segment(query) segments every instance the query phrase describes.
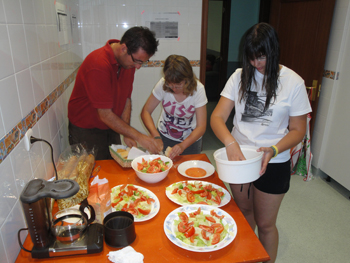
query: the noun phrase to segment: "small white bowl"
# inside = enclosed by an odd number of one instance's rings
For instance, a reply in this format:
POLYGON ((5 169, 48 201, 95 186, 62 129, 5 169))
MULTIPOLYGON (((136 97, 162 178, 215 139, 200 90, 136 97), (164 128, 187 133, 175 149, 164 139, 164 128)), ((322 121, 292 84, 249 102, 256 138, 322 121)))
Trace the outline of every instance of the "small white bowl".
POLYGON ((173 165, 173 163, 171 159, 165 156, 159 155, 145 155, 137 157, 132 161, 131 166, 134 170, 136 174, 141 180, 146 182, 149 183, 156 183, 161 181, 168 175, 169 171, 173 165), (169 162, 168 167, 170 167, 166 170, 162 172, 154 173, 145 173, 137 170, 137 163, 142 163, 142 158, 146 161, 150 161, 155 159, 160 157, 163 162, 169 162))
POLYGON ((196 160, 190 160, 192 161, 188 161, 181 163, 178 167, 178 172, 182 175, 189 178, 196 179, 201 179, 206 178, 210 176, 214 173, 215 169, 213 165, 208 162, 204 161, 196 160), (193 177, 186 174, 186 170, 190 168, 201 168, 205 170, 207 174, 201 177, 193 177))

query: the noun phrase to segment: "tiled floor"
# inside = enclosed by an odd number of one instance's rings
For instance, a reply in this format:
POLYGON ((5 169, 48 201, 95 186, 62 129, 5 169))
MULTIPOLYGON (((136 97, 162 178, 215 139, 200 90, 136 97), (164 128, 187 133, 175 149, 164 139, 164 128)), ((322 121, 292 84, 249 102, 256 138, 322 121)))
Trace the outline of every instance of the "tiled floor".
MULTIPOLYGON (((285 196, 281 206, 277 223, 280 238, 278 256, 276 262, 287 263, 341 263, 350 262, 350 251, 349 247, 350 241, 350 192, 345 189, 332 180, 330 183, 325 180, 325 175, 316 175, 314 179, 308 182, 303 181, 303 177, 296 175, 292 175, 290 190, 285 196)), ((208 107, 208 125, 203 144, 203 153, 206 153, 211 162, 215 167, 215 161, 213 157, 214 151, 222 147, 222 143, 216 138, 210 127, 209 118, 217 102, 209 102, 208 107)), ((228 120, 232 123, 232 119, 228 120)))

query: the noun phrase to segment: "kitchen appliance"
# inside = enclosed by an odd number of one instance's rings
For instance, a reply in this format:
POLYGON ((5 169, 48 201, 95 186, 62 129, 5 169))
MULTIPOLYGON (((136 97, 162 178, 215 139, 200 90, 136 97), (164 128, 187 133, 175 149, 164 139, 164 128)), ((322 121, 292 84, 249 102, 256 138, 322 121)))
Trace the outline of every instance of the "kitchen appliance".
POLYGON ((75 181, 66 179, 51 181, 46 181, 42 179, 35 179, 28 182, 22 192, 20 198, 27 223, 28 228, 19 230, 18 237, 19 244, 24 251, 31 252, 32 258, 47 258, 72 255, 98 253, 103 250, 103 225, 95 223, 89 225, 94 219, 94 212, 92 206, 89 205, 85 199, 79 209, 81 213, 80 215, 76 213, 71 214, 69 213, 52 222, 52 199, 64 199, 75 195, 79 190, 79 184, 75 181), (66 220, 71 220, 80 216, 86 217, 81 219, 82 223, 71 224, 76 228, 69 227, 66 233, 71 233, 83 230, 79 238, 68 241, 63 238, 57 238, 51 231, 56 228, 61 221, 62 228, 66 220), (31 251, 24 248, 20 240, 20 232, 23 230, 29 230, 30 236, 34 245, 31 251), (84 211, 86 207, 90 209, 91 215, 90 220, 84 211))

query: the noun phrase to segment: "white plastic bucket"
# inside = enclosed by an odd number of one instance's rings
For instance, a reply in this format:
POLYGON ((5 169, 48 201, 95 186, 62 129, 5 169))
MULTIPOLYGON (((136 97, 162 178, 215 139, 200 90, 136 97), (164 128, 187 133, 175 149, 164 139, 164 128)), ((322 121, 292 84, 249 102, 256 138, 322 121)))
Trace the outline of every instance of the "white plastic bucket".
POLYGON ((245 145, 241 145, 241 150, 246 159, 242 161, 228 161, 226 150, 226 148, 217 149, 214 153, 214 158, 216 162, 217 171, 220 179, 225 182, 233 184, 239 184, 248 183, 254 181, 258 179, 260 175, 259 174, 261 167, 263 152, 257 152, 258 147, 245 145))

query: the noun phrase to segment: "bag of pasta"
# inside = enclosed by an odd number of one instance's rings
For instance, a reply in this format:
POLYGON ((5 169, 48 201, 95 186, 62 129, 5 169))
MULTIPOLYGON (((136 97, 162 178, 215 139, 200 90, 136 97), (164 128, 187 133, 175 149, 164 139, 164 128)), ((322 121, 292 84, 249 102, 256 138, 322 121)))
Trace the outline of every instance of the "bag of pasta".
POLYGON ((57 167, 57 171, 58 179, 68 179, 75 180, 79 184, 80 188, 77 194, 71 197, 57 200, 59 210, 65 209, 71 207, 80 203, 89 196, 89 179, 91 175, 93 168, 95 164, 95 157, 94 150, 90 151, 90 152, 86 149, 80 144, 76 144, 67 147, 65 151, 61 153, 58 163, 57 167))

